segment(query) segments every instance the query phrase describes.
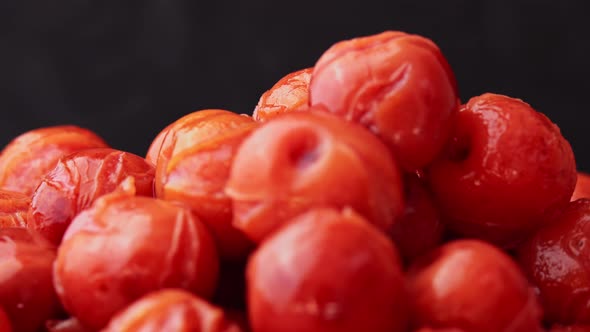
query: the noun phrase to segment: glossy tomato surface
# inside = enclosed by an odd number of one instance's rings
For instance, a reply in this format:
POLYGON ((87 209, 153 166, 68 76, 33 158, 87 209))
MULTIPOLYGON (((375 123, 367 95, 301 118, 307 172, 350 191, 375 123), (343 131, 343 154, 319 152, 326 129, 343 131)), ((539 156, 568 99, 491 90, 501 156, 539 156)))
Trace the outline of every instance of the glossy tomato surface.
POLYGON ((439 328, 458 328, 466 332, 496 332, 500 331, 523 332, 541 332, 541 308, 525 277, 511 258, 499 249, 487 243, 476 240, 457 240, 443 245, 415 262, 409 270, 407 276, 408 298, 411 304, 412 324, 414 328, 426 327, 439 328))
POLYGON ((149 292, 168 287, 182 288, 205 297, 210 297, 215 289, 218 271, 218 258, 214 242, 206 227, 196 218, 188 208, 153 198, 116 193, 103 196, 90 208, 79 214, 74 220, 64 236, 64 240, 59 248, 54 273, 54 281, 57 292, 67 311, 80 320, 83 325, 93 329, 103 328, 115 313, 149 292))
POLYGON ((24 332, 35 332, 44 326, 45 321, 56 316, 60 309, 59 302, 54 290, 52 280, 52 267, 56 256, 54 247, 39 235, 24 228, 0 228, 0 307, 4 309, 10 321, 13 331, 24 332))
POLYGON ((204 332, 243 332, 241 328, 226 317, 222 309, 216 307, 188 292, 177 289, 165 289, 148 294, 135 302, 115 316, 102 332, 160 332, 164 331, 189 332, 193 331, 204 332))
POLYGON ((532 238, 519 249, 519 259, 522 267, 538 290, 544 310, 546 320, 551 323, 573 324, 578 323, 590 324, 590 272, 590 199, 580 199, 569 204, 560 215, 547 226, 538 231, 532 238))
POLYGON ((139 195, 152 196, 155 168, 143 158, 127 152, 108 148, 90 149, 74 153, 62 158, 51 172, 46 175, 33 195, 27 223, 28 227, 37 230, 50 241, 57 245, 61 242, 62 236, 74 217, 81 211, 91 206, 94 201, 101 196, 119 189, 126 179, 133 178, 134 192, 139 195))
POLYGON ((430 163, 442 149, 448 138, 451 127, 452 117, 458 106, 457 89, 454 76, 449 65, 439 49, 432 41, 423 37, 396 31, 387 31, 379 34, 342 41, 335 44, 324 53, 315 65, 310 85, 310 105, 324 105, 327 111, 365 126, 378 135, 393 151, 404 168, 409 171, 422 168, 430 163))
POLYGON ((278 229, 291 218, 314 207, 351 207, 379 228, 387 231, 403 211, 403 192, 401 176, 396 163, 385 146, 371 133, 359 125, 345 121, 331 114, 310 111, 287 113, 265 123, 246 138, 237 151, 225 191, 233 201, 234 214, 233 223, 255 241, 259 242, 278 229))
POLYGON ((155 186, 157 196, 165 200, 182 202, 191 207, 196 215, 210 227, 216 239, 222 257, 230 259, 242 259, 252 250, 253 244, 244 233, 232 226, 232 208, 231 201, 224 191, 236 150, 242 142, 258 124, 249 117, 222 110, 203 110, 186 115, 169 126, 168 133, 162 141, 157 167, 155 186))
POLYGON ((576 168, 573 152, 568 142, 561 134, 559 128, 546 117, 521 100, 489 93, 471 99, 458 112, 450 146, 432 166, 429 171, 430 183, 439 207, 447 225, 460 235, 480 238, 505 247, 514 247, 543 225, 546 213, 563 208, 569 201, 576 182, 576 168))
POLYGON ((5 147, 0 154, 0 189, 20 192, 30 196, 43 178, 56 164, 59 159, 74 152, 90 148, 101 148, 108 147, 107 143, 100 137, 90 130, 74 126, 65 125, 61 126, 48 127, 31 130, 18 136, 5 147))
POLYGON ((248 303, 249 318, 253 332, 356 332, 360 331, 383 332, 406 332, 407 313, 402 271, 396 249, 387 236, 351 210, 340 211, 329 209, 315 209, 298 217, 262 243, 249 261, 247 269, 248 303))
POLYGON ((260 98, 253 112, 253 118, 257 121, 264 122, 270 120, 276 116, 284 113, 302 110, 308 107, 309 99, 309 86, 313 68, 307 68, 290 73, 282 78, 270 89, 265 92, 260 98))
POLYGON ((27 214, 31 200, 30 197, 24 194, 10 191, 0 190, 0 227, 26 227, 27 214))

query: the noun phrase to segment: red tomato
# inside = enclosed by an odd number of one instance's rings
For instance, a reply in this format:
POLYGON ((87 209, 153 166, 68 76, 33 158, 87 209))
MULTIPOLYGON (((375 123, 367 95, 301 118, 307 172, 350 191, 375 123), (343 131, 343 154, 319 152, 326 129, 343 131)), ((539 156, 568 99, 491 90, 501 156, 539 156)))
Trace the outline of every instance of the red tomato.
POLYGON ((328 209, 315 209, 297 218, 265 241, 261 245, 250 259, 247 267, 248 307, 250 322, 254 332, 357 332, 361 331, 382 332, 406 332, 407 311, 402 272, 397 252, 391 241, 381 232, 351 210, 339 211, 328 209))
POLYGON ((133 178, 134 192, 140 195, 153 196, 153 183, 155 168, 144 159, 133 154, 109 148, 100 149, 90 149, 71 154, 61 159, 53 170, 47 174, 33 195, 27 223, 28 227, 35 229, 57 246, 60 242, 64 233, 74 217, 81 211, 91 206, 94 201, 101 196, 119 189, 127 178, 133 178))
POLYGON ((269 90, 262 95, 253 113, 253 118, 257 121, 264 122, 269 120, 278 115, 289 112, 303 110, 308 107, 309 91, 309 85, 313 68, 306 68, 289 74, 282 78, 269 90))
POLYGON ((432 166, 429 171, 430 184, 446 225, 461 236, 481 238, 503 247, 515 247, 543 225, 546 213, 563 208, 568 202, 574 189, 576 178, 576 168, 573 152, 568 142, 561 134, 559 128, 546 117, 521 100, 489 93, 471 99, 458 113, 451 141, 448 148, 432 166))
MULTIPOLYGON (((40 236, 24 228, 0 228, 0 307, 3 308, 8 317, 15 332, 37 332, 48 319, 55 317, 60 309, 59 303, 52 284, 52 268, 55 258, 55 248, 40 236)), ((6 325, 0 318, 0 327, 6 325)))
POLYGON ((519 259, 522 267, 538 290, 545 314, 545 319, 551 323, 572 324, 580 323, 590 324, 590 272, 590 245, 585 244, 590 241, 590 199, 580 199, 571 203, 547 226, 538 231, 532 238, 519 249, 519 259))
POLYGON ((0 190, 0 227, 25 227, 26 225, 27 214, 31 200, 27 195, 21 193, 2 190, 0 190))
POLYGON ((90 332, 92 331, 81 325, 79 321, 75 318, 71 318, 63 320, 52 320, 47 322, 46 325, 47 332, 90 332))
POLYGON ((67 311, 78 319, 85 326, 92 329, 99 329, 105 326, 115 313, 149 292, 168 287, 183 288, 205 297, 210 297, 215 289, 218 272, 218 259, 214 241, 206 228, 192 213, 188 208, 153 198, 118 193, 103 196, 90 208, 82 212, 75 218, 65 234, 63 242, 59 248, 54 271, 54 283, 59 296, 67 311))
POLYGON ((265 123, 254 131, 242 144, 236 154, 225 191, 233 200, 234 216, 233 223, 255 241, 259 242, 291 218, 314 207, 351 207, 381 229, 388 230, 403 211, 402 180, 396 164, 386 147, 373 135, 362 127, 326 113, 296 112, 285 114, 265 123))
POLYGON ((425 167, 438 155, 448 139, 452 122, 452 117, 458 106, 458 95, 454 76, 449 65, 439 49, 433 42, 423 37, 399 32, 388 31, 379 34, 338 42, 326 51, 315 65, 310 84, 310 105, 324 105, 328 111, 349 120, 362 124, 378 135, 393 151, 403 167, 409 171, 425 167))
POLYGON ((13 332, 9 318, 6 313, 1 307, 0 309, 0 332, 13 332))
POLYGON ((205 110, 192 113, 176 121, 168 127, 168 133, 162 141, 157 166, 155 185, 157 197, 166 200, 183 202, 192 208, 196 215, 210 227, 217 241, 220 253, 223 258, 234 259, 244 258, 254 246, 243 232, 232 226, 232 212, 231 201, 224 191, 235 152, 243 140, 258 124, 249 117, 222 110, 205 110))
POLYGON ((10 142, 3 150, 0 155, 0 189, 15 191, 30 196, 46 174, 55 166, 59 159, 74 152, 86 149, 108 147, 104 140, 89 130, 74 126, 55 126, 32 130, 22 134, 10 142))
POLYGON ((540 324, 541 310, 536 298, 526 279, 517 266, 507 254, 489 244, 476 240, 458 240, 446 244, 416 261, 409 270, 407 277, 408 297, 411 303, 412 324, 416 328, 427 326, 434 328, 458 328, 466 332, 497 332, 501 331, 522 332, 542 332, 540 324))
POLYGON ((239 326, 229 320, 222 310, 209 304, 203 300, 186 291, 173 289, 165 289, 147 295, 138 300, 116 315, 102 332, 151 332, 174 331, 218 332, 243 332, 239 326))
POLYGON ((408 175, 405 177, 406 197, 406 202, 404 212, 397 222, 394 225, 390 234, 401 255, 407 263, 410 263, 420 256, 432 250, 442 242, 444 233, 444 228, 441 222, 438 211, 433 202, 432 195, 421 181, 415 175, 408 175))
POLYGON ((549 332, 590 332, 590 325, 572 325, 568 326, 556 325, 549 330, 549 332))

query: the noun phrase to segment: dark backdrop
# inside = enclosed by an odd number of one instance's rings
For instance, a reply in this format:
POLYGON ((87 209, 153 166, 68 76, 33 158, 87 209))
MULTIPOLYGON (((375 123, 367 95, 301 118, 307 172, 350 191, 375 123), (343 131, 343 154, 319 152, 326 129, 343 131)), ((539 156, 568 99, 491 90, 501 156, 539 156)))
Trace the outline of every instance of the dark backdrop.
POLYGON ((0 106, 1 112, 0 144, 5 144, 17 134, 36 127, 68 123, 84 126, 96 131, 115 147, 143 155, 152 139, 163 127, 182 115, 201 108, 223 108, 242 113, 250 113, 262 93, 286 73, 314 64, 323 51, 336 41, 392 29, 421 34, 433 39, 443 50, 456 73, 463 99, 488 91, 506 94, 526 100, 557 123, 574 148, 580 169, 590 171, 588 112, 590 63, 588 59, 589 7, 585 1, 541 1, 462 0, 428 1, 408 0, 335 2, 318 0, 285 1, 261 0, 240 1, 158 0, 93 1, 89 0, 21 0, 0 2, 0 106))

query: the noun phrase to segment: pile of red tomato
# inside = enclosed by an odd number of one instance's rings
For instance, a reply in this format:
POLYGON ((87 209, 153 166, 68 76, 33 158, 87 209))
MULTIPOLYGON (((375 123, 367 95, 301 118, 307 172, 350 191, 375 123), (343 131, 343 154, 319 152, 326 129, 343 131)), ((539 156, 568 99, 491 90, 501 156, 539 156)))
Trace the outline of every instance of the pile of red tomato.
POLYGON ((452 70, 438 47, 429 38, 398 32, 387 32, 338 42, 322 54, 314 67, 288 74, 262 95, 252 117, 214 108, 193 112, 168 125, 153 141, 145 158, 109 146, 103 139, 87 129, 71 126, 46 127, 24 133, 5 146, 0 157, 0 332, 94 332, 202 331, 208 332, 492 332, 590 331, 590 199, 590 179, 577 172, 572 149, 555 124, 522 100, 489 93, 461 102, 452 70))

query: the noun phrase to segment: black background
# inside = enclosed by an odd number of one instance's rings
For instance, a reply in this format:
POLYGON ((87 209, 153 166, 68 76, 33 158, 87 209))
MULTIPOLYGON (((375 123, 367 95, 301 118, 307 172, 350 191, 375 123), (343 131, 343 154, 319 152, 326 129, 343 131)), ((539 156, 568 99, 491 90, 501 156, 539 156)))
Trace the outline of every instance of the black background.
POLYGON ((0 144, 4 144, 20 133, 37 127, 68 123, 87 127, 97 132, 115 147, 143 155, 159 130, 182 115, 203 108, 223 108, 242 113, 251 113, 260 95, 285 74, 314 64, 324 50, 339 40, 391 30, 400 30, 423 35, 432 39, 440 46, 455 71, 463 100, 487 91, 506 94, 524 99, 557 123, 573 146, 580 169, 590 171, 589 88, 590 63, 589 58, 590 6, 584 1, 493 1, 454 0, 420 1, 290 1, 253 0, 249 1, 130 0, 124 1, 59 0, 55 1, 20 0, 0 2, 0 144))

